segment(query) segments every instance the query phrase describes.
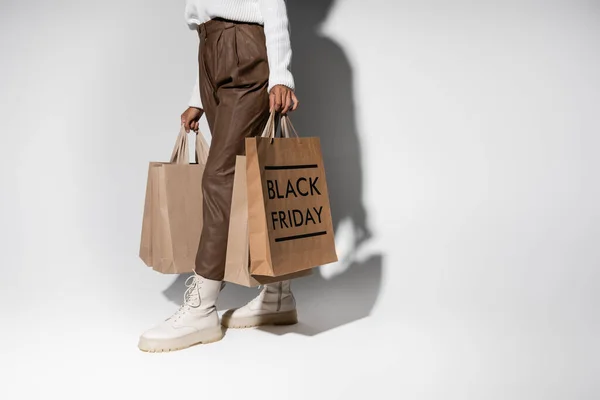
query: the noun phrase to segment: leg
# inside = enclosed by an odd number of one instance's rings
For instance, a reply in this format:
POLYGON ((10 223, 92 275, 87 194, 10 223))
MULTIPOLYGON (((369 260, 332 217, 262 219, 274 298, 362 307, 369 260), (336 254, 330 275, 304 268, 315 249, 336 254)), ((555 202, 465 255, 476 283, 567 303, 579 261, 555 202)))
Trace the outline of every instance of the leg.
POLYGON ((155 352, 169 351, 188 347, 200 343, 208 343, 220 340, 223 334, 215 304, 222 285, 224 270, 234 169, 236 155, 244 153, 245 137, 259 134, 268 117, 268 68, 264 46, 261 51, 252 53, 252 49, 238 50, 236 32, 260 35, 262 27, 211 21, 200 28, 201 47, 200 62, 201 96, 213 138, 203 179, 204 207, 204 221, 201 241, 197 255, 196 272, 186 283, 188 289, 184 296, 184 303, 174 315, 143 334, 138 345, 141 350, 155 352))
POLYGON ((229 225, 229 218, 236 156, 244 154, 245 150, 245 137, 259 134, 268 118, 268 113, 262 112, 257 113, 252 110, 257 102, 254 96, 243 96, 235 90, 227 94, 218 108, 210 150, 203 178, 203 194, 204 198, 203 209, 203 229, 196 261, 196 272, 202 276, 214 280, 222 280, 224 275, 225 258, 229 225))
POLYGON ((268 82, 268 66, 265 53, 258 49, 256 55, 250 50, 234 45, 239 40, 238 35, 259 35, 262 28, 257 26, 240 24, 222 31, 219 37, 221 43, 233 43, 222 50, 218 46, 210 47, 210 34, 203 53, 209 60, 220 56, 221 64, 212 69, 205 65, 207 72, 205 76, 217 77, 203 86, 203 103, 207 99, 208 104, 214 100, 216 105, 213 109, 206 110, 212 133, 211 146, 203 178, 203 228, 196 260, 196 273, 211 280, 222 280, 224 276, 225 261, 236 156, 245 154, 245 138, 261 134, 269 115, 268 82))

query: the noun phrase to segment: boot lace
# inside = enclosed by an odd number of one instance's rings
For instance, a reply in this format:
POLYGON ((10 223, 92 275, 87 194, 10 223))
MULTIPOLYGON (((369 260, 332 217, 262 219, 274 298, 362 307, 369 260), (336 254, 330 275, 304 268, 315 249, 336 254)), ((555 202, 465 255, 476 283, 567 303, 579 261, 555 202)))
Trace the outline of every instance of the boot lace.
POLYGON ((195 273, 186 279, 185 284, 187 288, 184 294, 184 301, 180 308, 167 320, 172 320, 176 321, 192 308, 196 308, 200 307, 201 301, 200 291, 203 281, 201 277, 195 273))

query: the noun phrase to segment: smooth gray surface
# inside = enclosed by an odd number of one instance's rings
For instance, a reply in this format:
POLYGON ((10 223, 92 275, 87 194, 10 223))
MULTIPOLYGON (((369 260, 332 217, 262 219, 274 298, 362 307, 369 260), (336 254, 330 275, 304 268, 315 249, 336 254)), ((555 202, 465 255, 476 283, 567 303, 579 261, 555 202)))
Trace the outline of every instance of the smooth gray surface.
MULTIPOLYGON (((322 136, 341 249, 360 243, 347 264, 328 266, 319 274, 295 283, 301 321, 297 327, 228 332, 222 343, 154 357, 137 351, 136 342, 140 332, 172 313, 183 289, 181 281, 149 272, 137 256, 148 161, 168 158, 196 72, 196 37, 183 24, 183 2, 133 1, 121 2, 2 1, 0 16, 0 251, 0 312, 4 320, 0 332, 0 399, 212 398, 326 398, 585 400, 598 398, 599 346, 599 210, 600 8, 597 1, 336 1, 328 11, 328 1, 289 0, 295 52, 294 66, 302 108, 292 119, 301 134, 322 136)), ((227 287, 219 304, 222 309, 248 301, 255 291, 227 287)))

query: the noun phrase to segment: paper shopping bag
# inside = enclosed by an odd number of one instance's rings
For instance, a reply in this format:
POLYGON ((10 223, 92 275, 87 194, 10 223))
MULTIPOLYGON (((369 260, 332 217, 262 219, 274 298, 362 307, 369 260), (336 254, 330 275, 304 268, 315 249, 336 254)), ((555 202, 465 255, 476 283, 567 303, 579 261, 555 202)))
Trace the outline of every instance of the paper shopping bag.
POLYGON ((208 153, 208 146, 201 133, 196 136, 196 163, 189 163, 187 135, 182 127, 169 163, 152 162, 149 168, 141 236, 140 257, 144 263, 159 272, 167 274, 176 274, 194 271, 196 254, 198 249, 202 227, 202 177, 208 153))
POLYGON ((154 200, 154 194, 153 192, 154 188, 153 183, 157 178, 155 173, 156 169, 155 168, 158 163, 152 162, 149 165, 146 189, 145 204, 143 214, 143 218, 141 238, 140 249, 139 253, 140 257, 146 265, 150 266, 153 264, 152 228, 154 200))
POLYGON ((290 133, 295 132, 287 116, 281 117, 281 128, 284 138, 275 138, 275 116, 273 112, 261 137, 246 138, 247 174, 247 189, 249 205, 249 236, 251 256, 251 274, 276 277, 301 271, 337 261, 329 198, 319 138, 313 137, 305 138, 291 137, 290 133))
POLYGON ((311 275, 311 270, 305 270, 295 274, 278 277, 259 276, 253 277, 250 273, 250 257, 248 230, 248 204, 246 170, 246 156, 237 156, 236 161, 233 189, 228 237, 227 253, 226 254, 225 281, 248 287, 252 287, 311 275))

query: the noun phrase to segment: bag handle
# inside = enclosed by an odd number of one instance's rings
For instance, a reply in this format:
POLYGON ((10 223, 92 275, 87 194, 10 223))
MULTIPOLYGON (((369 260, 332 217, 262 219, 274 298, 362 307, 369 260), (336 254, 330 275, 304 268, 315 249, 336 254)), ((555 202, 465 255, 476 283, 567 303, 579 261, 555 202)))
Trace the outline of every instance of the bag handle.
POLYGON ((291 138, 290 131, 296 138, 300 138, 290 119, 288 115, 287 114, 281 116, 281 123, 283 136, 286 138, 291 138))
POLYGON ((188 150, 187 135, 183 126, 182 126, 176 140, 175 146, 174 146, 170 160, 170 163, 179 164, 185 164, 189 162, 189 155, 188 150))
POLYGON ((262 138, 274 138, 275 136, 276 127, 275 122, 275 116, 278 114, 274 111, 272 111, 268 119, 262 134, 261 135, 262 138))
POLYGON ((281 129, 282 137, 287 138, 291 138, 291 134, 298 138, 300 138, 296 130, 293 126, 290 120, 288 115, 280 115, 276 112, 272 111, 261 136, 263 138, 270 138, 271 141, 275 138, 277 125, 276 122, 276 116, 279 116, 279 118, 281 129))
MULTIPOLYGON (((176 140, 176 142, 172 152, 170 162, 176 164, 189 164, 188 136, 183 126, 182 126, 176 140)), ((205 165, 207 161, 209 150, 209 146, 202 133, 198 131, 196 135, 195 152, 195 161, 199 164, 205 165)))

